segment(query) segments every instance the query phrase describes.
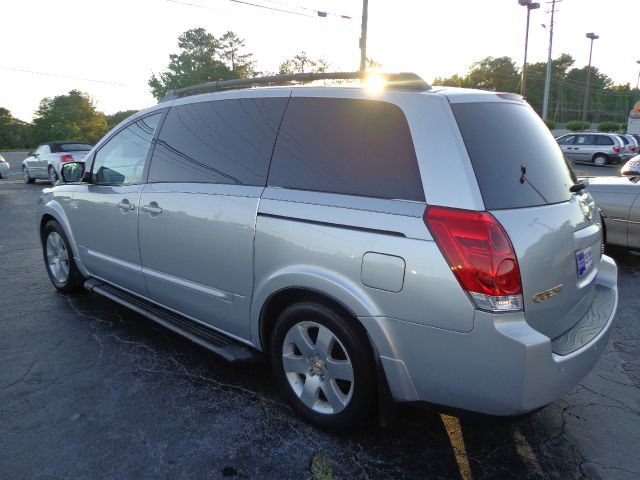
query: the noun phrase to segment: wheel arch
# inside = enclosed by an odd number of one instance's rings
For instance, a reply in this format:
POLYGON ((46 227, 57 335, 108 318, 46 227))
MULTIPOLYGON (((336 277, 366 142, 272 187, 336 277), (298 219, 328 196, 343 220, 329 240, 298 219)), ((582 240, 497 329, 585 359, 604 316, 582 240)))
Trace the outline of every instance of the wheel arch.
POLYGON ((45 227, 48 222, 53 220, 59 224, 70 244, 75 262, 82 275, 88 278, 89 274, 83 265, 80 259, 78 246, 77 246, 68 218, 60 204, 54 201, 49 201, 43 206, 38 227, 38 233, 42 247, 44 244, 44 240, 43 236, 45 227))

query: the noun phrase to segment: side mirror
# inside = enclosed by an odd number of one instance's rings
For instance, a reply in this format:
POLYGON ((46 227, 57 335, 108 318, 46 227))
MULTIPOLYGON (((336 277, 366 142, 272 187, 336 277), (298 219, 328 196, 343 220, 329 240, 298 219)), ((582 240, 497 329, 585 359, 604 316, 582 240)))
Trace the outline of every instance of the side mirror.
POLYGON ((632 158, 622 167, 620 171, 621 175, 629 177, 640 177, 640 155, 637 156, 632 158))
POLYGON ((62 165, 61 172, 62 179, 64 183, 73 183, 80 182, 83 178, 84 173, 85 169, 85 164, 81 162, 69 162, 62 165))

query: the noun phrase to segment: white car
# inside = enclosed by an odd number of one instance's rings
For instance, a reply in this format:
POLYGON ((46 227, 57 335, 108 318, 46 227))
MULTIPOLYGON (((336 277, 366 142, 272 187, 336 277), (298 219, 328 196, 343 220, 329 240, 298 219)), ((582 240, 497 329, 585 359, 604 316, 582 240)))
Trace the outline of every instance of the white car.
POLYGON ((60 177, 60 171, 62 164, 70 162, 82 162, 84 158, 93 145, 87 143, 68 141, 53 141, 41 145, 24 160, 22 166, 22 172, 25 183, 32 183, 37 179, 48 179, 53 186, 60 177))
POLYGON ((4 178, 9 172, 10 170, 10 164, 6 161, 2 155, 0 155, 0 179, 4 178))

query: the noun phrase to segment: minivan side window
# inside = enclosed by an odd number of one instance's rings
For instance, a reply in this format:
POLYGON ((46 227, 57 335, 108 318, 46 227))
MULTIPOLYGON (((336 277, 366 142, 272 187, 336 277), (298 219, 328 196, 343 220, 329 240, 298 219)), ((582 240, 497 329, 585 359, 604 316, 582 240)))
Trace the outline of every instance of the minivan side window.
POLYGON ((578 135, 576 138, 575 144, 578 145, 592 145, 596 144, 595 139, 593 135, 578 135))
POLYGON ((382 101, 354 99, 302 98, 291 98, 281 126, 273 156, 268 182, 269 186, 391 199, 421 201, 425 200, 413 142, 405 115, 398 106, 382 101))
POLYGON ((559 139, 558 142, 561 145, 572 145, 576 137, 575 135, 569 135, 559 139))
POLYGON ((265 186, 269 164, 278 129, 288 98, 284 97, 269 97, 220 100, 192 103, 173 107, 169 112, 160 131, 153 154, 148 178, 148 182, 197 182, 265 186))
POLYGON ((93 165, 91 178, 93 184, 104 184, 115 185, 134 184, 142 182, 145 162, 150 145, 162 114, 158 113, 143 118, 121 130, 105 143, 96 154, 93 165))
POLYGON ((599 135, 597 140, 597 144, 600 145, 613 145, 614 143, 613 139, 610 137, 602 135, 599 135))

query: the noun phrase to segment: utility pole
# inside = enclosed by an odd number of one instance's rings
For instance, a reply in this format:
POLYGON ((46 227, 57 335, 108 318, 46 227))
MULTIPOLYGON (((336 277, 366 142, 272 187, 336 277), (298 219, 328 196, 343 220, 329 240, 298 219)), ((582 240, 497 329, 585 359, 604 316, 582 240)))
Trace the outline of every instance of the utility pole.
POLYGON ((368 0, 363 0, 362 21, 361 27, 360 48, 361 52, 360 61, 360 75, 363 76, 366 70, 366 53, 367 33, 368 11, 368 0))
POLYGON ((599 36, 592 32, 586 34, 586 38, 590 39, 590 48, 589 61, 588 65, 586 83, 584 99, 582 121, 587 121, 587 114, 589 91, 590 76, 591 70, 591 65, 593 45, 593 41, 599 38, 599 36))
POLYGON ((549 32, 549 40, 548 59, 546 73, 545 86, 544 93, 543 106, 542 119, 545 120, 547 119, 548 109, 549 95, 551 79, 552 55, 553 31, 554 26, 554 22, 555 6, 557 2, 562 0, 552 0, 551 15, 551 20, 549 32))

